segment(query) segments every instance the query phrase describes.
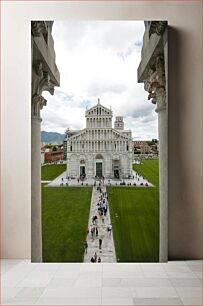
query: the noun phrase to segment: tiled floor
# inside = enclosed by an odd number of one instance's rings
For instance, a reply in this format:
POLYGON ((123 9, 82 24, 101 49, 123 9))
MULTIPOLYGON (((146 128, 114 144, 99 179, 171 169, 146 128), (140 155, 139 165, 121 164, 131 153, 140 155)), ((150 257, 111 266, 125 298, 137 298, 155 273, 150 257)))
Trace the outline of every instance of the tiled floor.
POLYGON ((202 261, 185 261, 162 263, 113 264, 44 264, 38 264, 32 263, 28 260, 1 260, 1 305, 194 305, 202 305, 202 261))

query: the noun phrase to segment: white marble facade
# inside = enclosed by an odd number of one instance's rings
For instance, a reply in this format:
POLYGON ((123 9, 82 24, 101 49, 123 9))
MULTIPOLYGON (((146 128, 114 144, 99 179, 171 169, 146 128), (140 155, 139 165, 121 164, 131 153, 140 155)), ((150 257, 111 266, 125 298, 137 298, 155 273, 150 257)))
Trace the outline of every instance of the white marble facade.
POLYGON ((131 131, 129 130, 124 130, 124 126, 123 117, 116 117, 114 124, 114 128, 112 128, 112 119, 113 115, 112 110, 101 105, 99 99, 97 105, 87 110, 85 114, 86 120, 86 128, 79 131, 68 131, 67 136, 67 177, 76 177, 78 178, 82 176, 90 178, 94 177, 115 178, 120 178, 118 179, 126 178, 132 175, 133 147, 131 131))

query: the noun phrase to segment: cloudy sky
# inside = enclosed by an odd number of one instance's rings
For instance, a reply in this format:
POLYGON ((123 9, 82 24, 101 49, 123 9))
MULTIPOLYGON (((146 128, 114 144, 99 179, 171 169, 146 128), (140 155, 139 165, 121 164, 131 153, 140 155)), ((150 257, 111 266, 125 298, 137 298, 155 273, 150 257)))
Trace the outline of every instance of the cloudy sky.
POLYGON ((47 100, 47 106, 41 111, 42 117, 42 130, 63 133, 68 127, 71 129, 81 129, 85 127, 85 110, 96 104, 99 97, 101 104, 109 108, 112 108, 114 116, 120 115, 124 116, 125 128, 132 130, 134 140, 158 138, 157 114, 154 106, 147 99, 147 92, 144 91, 143 84, 137 84, 137 70, 141 57, 142 39, 144 31, 144 22, 140 21, 76 21, 72 22, 68 21, 55 21, 53 27, 53 35, 56 54, 56 61, 60 74, 61 80, 60 87, 56 88, 53 96, 46 92, 42 94, 47 100))

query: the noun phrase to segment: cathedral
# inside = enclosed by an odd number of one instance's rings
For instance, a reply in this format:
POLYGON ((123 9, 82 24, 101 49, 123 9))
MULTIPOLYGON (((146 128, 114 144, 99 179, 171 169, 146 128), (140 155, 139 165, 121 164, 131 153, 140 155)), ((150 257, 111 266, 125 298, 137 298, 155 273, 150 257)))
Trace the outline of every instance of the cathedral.
POLYGON ((131 177, 132 175, 133 147, 131 130, 124 130, 124 126, 123 117, 120 116, 116 117, 114 124, 114 128, 112 128, 112 119, 113 115, 112 110, 101 105, 98 98, 98 103, 94 106, 86 111, 85 115, 86 119, 86 128, 82 130, 67 130, 67 177, 74 178, 114 178, 121 179, 131 177))

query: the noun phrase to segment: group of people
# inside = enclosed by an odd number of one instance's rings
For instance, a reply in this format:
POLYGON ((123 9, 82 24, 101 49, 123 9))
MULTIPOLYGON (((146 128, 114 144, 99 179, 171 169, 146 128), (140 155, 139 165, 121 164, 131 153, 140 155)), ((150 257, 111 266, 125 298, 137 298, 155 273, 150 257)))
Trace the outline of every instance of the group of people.
POLYGON ((102 221, 103 224, 104 222, 104 216, 105 218, 108 210, 108 197, 106 192, 102 192, 102 191, 101 189, 99 199, 97 205, 98 208, 97 208, 99 216, 101 217, 102 221))
MULTIPOLYGON (((143 181, 143 178, 140 174, 136 173, 133 177, 135 179, 139 182, 142 178, 143 181)), ((141 181, 140 186, 146 186, 147 188, 148 184, 147 181, 144 185, 144 182, 142 182, 141 181)), ((137 185, 135 183, 132 185, 137 185)))
MULTIPOLYGON (((90 230, 88 227, 87 231, 87 235, 91 234, 91 238, 93 242, 95 238, 98 239, 98 248, 101 253, 103 238, 101 234, 99 237, 99 223, 103 227, 105 227, 105 217, 107 216, 108 206, 108 199, 107 192, 103 192, 101 187, 102 183, 101 181, 98 186, 94 185, 96 189, 97 186, 97 191, 99 191, 99 196, 97 204, 96 203, 97 207, 98 215, 97 214, 93 215, 91 220, 92 224, 90 230)), ((91 257, 90 262, 94 263, 97 262, 101 262, 101 257, 96 255, 98 254, 95 252, 94 256, 91 257)), ((112 229, 112 225, 108 224, 106 228, 107 233, 111 234, 112 229)), ((85 254, 86 253, 87 254, 88 245, 87 240, 84 243, 85 254)))
POLYGON ((100 255, 98 258, 96 251, 93 257, 92 255, 90 262, 95 263, 101 263, 101 260, 100 255))

